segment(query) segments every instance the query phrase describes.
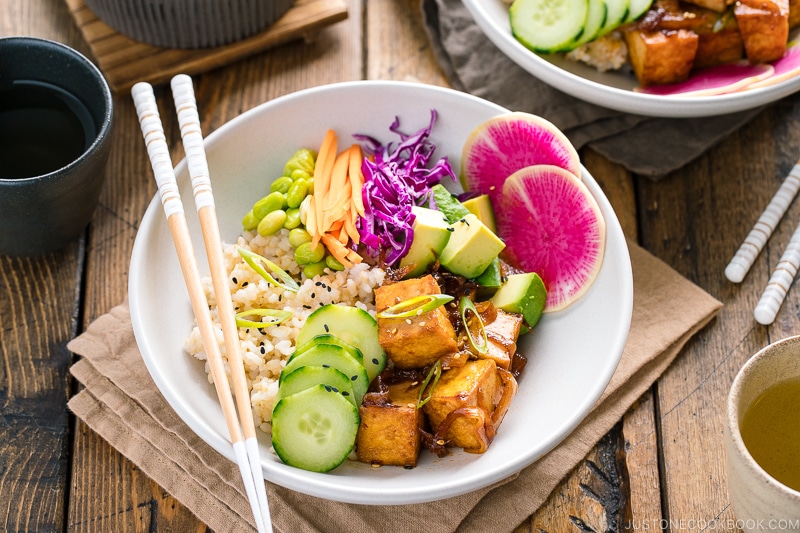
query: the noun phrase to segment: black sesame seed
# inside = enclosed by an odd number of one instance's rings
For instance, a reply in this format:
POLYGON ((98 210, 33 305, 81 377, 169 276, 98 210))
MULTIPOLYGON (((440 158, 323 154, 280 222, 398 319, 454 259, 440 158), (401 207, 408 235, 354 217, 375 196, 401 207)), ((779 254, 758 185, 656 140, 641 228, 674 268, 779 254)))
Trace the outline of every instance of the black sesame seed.
POLYGON ((453 232, 456 230, 452 227, 448 226, 447 229, 447 231, 453 232))
POLYGON ((258 330, 261 335, 265 334, 265 332, 264 328, 259 328, 258 330))
POLYGON ((326 287, 328 292, 330 293, 332 290, 330 286, 328 286, 326 287))
POLYGON ((248 286, 249 284, 249 282, 245 281, 242 284, 242 286, 243 288, 248 286))
POLYGON ((359 378, 357 377, 359 376, 355 375, 351 377, 351 381, 355 381, 359 378))
POLYGON ((282 301, 282 294, 279 294, 278 298, 279 302, 282 301))
POLYGON ((348 396, 351 394, 347 391, 343 391, 340 393, 344 396, 348 396))
POLYGON ((316 296, 315 292, 312 292, 311 295, 310 295, 312 299, 316 298, 316 296))
POLYGON ((376 359, 378 358, 373 358, 372 361, 373 364, 378 365, 379 363, 380 362, 376 359))
POLYGON ((323 385, 326 391, 331 392, 332 390, 332 389, 329 385, 325 384, 323 385))
POLYGON ((326 368, 330 368, 330 365, 328 364, 323 364, 322 366, 326 368))
POLYGON ((260 350, 262 355, 264 355, 266 352, 266 350, 264 346, 262 345, 260 350))
POLYGON ((323 326, 327 334, 329 331, 329 326, 326 324, 323 325, 323 326))
POLYGON ((311 309, 311 306, 305 305, 304 303, 303 308, 306 309, 311 309))
POLYGON ((316 283, 315 281, 315 286, 321 286, 322 284, 322 282, 321 281, 317 281, 316 283))
POLYGON ((333 386, 331 386, 331 390, 332 388, 333 392, 337 392, 337 393, 339 392, 338 388, 337 388, 333 386))
POLYGON ((232 277, 232 280, 235 285, 236 283, 237 285, 238 281, 236 277, 232 277))

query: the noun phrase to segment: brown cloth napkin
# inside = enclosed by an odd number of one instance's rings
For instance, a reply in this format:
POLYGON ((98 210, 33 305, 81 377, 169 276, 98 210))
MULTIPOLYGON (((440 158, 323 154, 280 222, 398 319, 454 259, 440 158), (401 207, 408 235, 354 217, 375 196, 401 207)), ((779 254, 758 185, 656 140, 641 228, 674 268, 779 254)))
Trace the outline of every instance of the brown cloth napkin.
MULTIPOLYGON (((562 443, 537 462, 507 480, 475 492, 445 500, 413 505, 376 507, 340 503, 311 497, 268 483, 268 493, 274 529, 281 533, 343 531, 375 532, 408 531, 465 532, 511 531, 545 501, 552 490, 613 426, 640 395, 644 393, 673 360, 690 337, 714 317, 722 304, 635 244, 629 244, 634 276, 634 300, 632 326, 621 361, 604 394, 582 424, 562 443)), ((83 356, 70 371, 85 387, 69 401, 69 408, 89 426, 218 533, 254 530, 237 466, 206 445, 177 416, 157 390, 146 369, 134 339, 127 304, 122 304, 92 323, 86 332, 69 343, 69 349, 83 356)))
POLYGON ((619 112, 582 101, 551 87, 530 74, 508 58, 484 35, 460 0, 421 0, 421 7, 427 32, 436 57, 449 81, 456 88, 494 102, 514 111, 530 112, 548 119, 563 131, 577 148, 587 145, 610 160, 622 165, 631 171, 655 180, 685 165, 753 118, 762 108, 713 117, 672 119, 668 118, 651 118, 619 112))

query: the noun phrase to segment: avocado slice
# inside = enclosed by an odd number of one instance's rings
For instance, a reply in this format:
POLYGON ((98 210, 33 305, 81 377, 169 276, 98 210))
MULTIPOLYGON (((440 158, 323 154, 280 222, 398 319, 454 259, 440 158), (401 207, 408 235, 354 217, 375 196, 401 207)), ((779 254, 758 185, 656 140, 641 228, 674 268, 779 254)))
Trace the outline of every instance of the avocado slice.
POLYGON ((463 201, 463 206, 478 217, 493 233, 497 233, 494 213, 489 195, 485 194, 480 195, 470 199, 463 201))
POLYGON ((412 226, 414 234, 413 241, 407 253, 400 261, 400 267, 415 265, 406 277, 416 277, 425 272, 428 266, 435 262, 445 248, 451 237, 450 225, 445 219, 444 214, 436 210, 418 206, 412 206, 412 213, 416 216, 412 226))
POLYGON ((471 279, 480 276, 505 247, 503 241, 492 232, 474 214, 470 213, 451 225, 453 231, 447 244, 439 257, 440 264, 450 272, 471 279))
POLYGON ((545 286, 540 276, 534 272, 530 273, 513 274, 508 276, 506 281, 497 291, 491 299, 495 306, 505 311, 522 314, 528 327, 532 328, 539 321, 544 309, 547 295, 545 286))

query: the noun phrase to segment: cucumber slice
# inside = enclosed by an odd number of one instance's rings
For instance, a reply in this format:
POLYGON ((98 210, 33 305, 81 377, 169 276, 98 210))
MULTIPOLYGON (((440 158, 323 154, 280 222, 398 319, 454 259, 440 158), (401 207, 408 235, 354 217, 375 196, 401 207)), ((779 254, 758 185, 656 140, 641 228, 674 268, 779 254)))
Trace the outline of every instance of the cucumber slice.
POLYGON ((315 472, 327 472, 339 466, 347 457, 354 447, 360 421, 357 407, 341 395, 320 384, 281 398, 275 406, 272 417, 272 442, 275 452, 286 464, 315 472))
POLYGON ((581 35, 584 29, 589 9, 589 0, 515 0, 509 9, 511 30, 516 39, 528 48, 536 52, 545 53, 551 53, 568 50, 581 35))
POLYGON ((574 44, 572 48, 576 48, 593 40, 597 37, 600 31, 605 25, 608 11, 605 0, 589 0, 589 7, 583 32, 578 40, 574 44))
POLYGON ((387 357, 379 342, 377 322, 368 312, 356 307, 334 304, 329 304, 319 308, 309 315, 296 340, 296 346, 302 346, 318 335, 329 334, 360 350, 363 358, 363 365, 368 370, 369 382, 384 369, 387 357))
POLYGON ((653 3, 653 0, 630 0, 630 4, 627 17, 625 23, 629 23, 634 21, 638 19, 648 11, 651 7, 653 3))
POLYGON ((357 406, 352 384, 350 380, 344 373, 337 369, 332 367, 307 365, 299 367, 291 371, 281 380, 278 399, 288 396, 319 384, 323 384, 327 387, 331 387, 334 392, 338 392, 357 406))
MULTIPOLYGON (((343 348, 352 356, 363 363, 363 355, 359 349, 336 336, 329 334, 322 334, 320 335, 316 335, 310 340, 302 344, 297 346, 289 361, 294 357, 302 353, 312 347, 318 344, 329 344, 339 346, 343 348)), ((369 368, 367 372, 369 377, 369 368)), ((364 365, 366 369, 368 367, 364 365)), ((371 382, 372 377, 370 377, 371 382)))
POLYGON ((596 37, 600 37, 614 30, 626 22, 628 16, 630 3, 629 0, 605 0, 607 12, 606 20, 604 25, 598 33, 596 37))
POLYGON ((339 346, 328 344, 317 344, 292 358, 286 365, 281 373, 278 386, 282 387, 284 381, 291 371, 304 366, 327 366, 332 367, 344 373, 351 383, 356 404, 359 404, 369 385, 368 375, 363 365, 343 348, 339 346))

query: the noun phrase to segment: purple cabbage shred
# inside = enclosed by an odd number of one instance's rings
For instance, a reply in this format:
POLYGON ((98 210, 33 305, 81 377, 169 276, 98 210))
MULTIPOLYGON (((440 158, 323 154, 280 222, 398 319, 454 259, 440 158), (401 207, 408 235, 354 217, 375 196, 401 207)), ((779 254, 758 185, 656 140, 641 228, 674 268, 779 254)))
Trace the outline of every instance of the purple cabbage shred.
POLYGON ((455 181, 456 177, 446 156, 430 164, 436 147, 428 138, 437 118, 436 110, 431 110, 431 120, 428 126, 408 136, 400 130, 397 116, 389 129, 401 139, 396 146, 391 142, 384 145, 371 136, 360 134, 353 136, 365 144, 362 148, 366 156, 361 164, 365 182, 362 191, 365 214, 359 220, 357 225, 362 241, 371 255, 377 257, 383 250, 385 263, 392 266, 407 253, 413 240, 413 224, 415 217, 412 212, 412 206, 422 206, 434 202, 431 187, 441 182, 443 178, 448 177, 455 181))

